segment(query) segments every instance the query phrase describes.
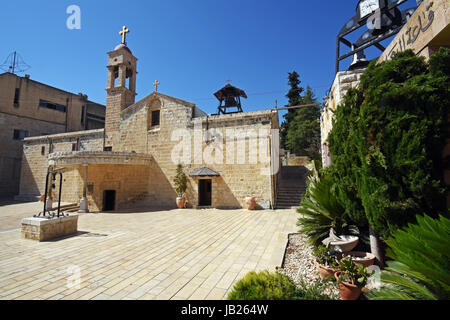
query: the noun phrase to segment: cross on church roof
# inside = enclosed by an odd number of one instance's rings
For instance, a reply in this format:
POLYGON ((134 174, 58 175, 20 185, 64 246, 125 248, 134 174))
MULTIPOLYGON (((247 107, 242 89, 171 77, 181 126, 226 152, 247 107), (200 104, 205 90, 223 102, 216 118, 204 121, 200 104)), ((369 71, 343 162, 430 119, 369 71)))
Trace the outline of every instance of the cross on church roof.
POLYGON ((125 27, 127 26, 123 26, 122 31, 119 32, 119 33, 122 37, 122 44, 126 44, 126 34, 130 32, 131 31, 127 28, 125 27))
POLYGON ((155 91, 156 93, 158 89, 158 85, 161 83, 159 81, 155 80, 155 83, 154 81, 153 86, 155 86, 155 91))

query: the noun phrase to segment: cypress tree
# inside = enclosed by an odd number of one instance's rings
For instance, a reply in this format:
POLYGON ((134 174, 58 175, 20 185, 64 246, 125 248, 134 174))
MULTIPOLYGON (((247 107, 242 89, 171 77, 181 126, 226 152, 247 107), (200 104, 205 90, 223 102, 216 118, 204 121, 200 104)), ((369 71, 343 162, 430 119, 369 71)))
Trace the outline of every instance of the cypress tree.
POLYGON ((386 237, 413 220, 417 214, 426 213, 437 218, 439 213, 448 213, 446 206, 446 188, 443 175, 446 161, 443 161, 442 156, 447 137, 447 117, 450 105, 450 75, 449 71, 450 59, 449 49, 441 48, 430 60, 427 64, 422 57, 416 57, 411 50, 399 53, 391 60, 378 64, 372 62, 363 76, 359 88, 349 90, 342 104, 336 109, 336 115, 329 138, 333 164, 329 170, 333 174, 338 196, 352 220, 361 224, 367 224, 381 236, 386 237))

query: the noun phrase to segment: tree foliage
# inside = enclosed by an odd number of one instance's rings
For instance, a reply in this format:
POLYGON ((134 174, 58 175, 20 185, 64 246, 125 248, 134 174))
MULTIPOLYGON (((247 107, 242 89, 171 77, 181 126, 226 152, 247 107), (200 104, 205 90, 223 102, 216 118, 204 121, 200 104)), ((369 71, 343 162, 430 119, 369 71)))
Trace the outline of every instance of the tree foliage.
POLYGON ((435 217, 441 212, 446 212, 446 188, 443 180, 444 164, 442 156, 446 140, 446 123, 450 102, 448 66, 450 62, 449 50, 442 48, 427 64, 423 57, 417 57, 411 50, 399 53, 391 60, 378 64, 372 62, 363 76, 358 88, 349 90, 342 104, 337 108, 332 130, 329 136, 330 148, 333 160, 330 171, 336 184, 336 193, 346 212, 359 225, 369 224, 380 236, 387 237, 394 231, 412 221, 418 212, 428 212, 435 217))
MULTIPOLYGON (((312 106, 308 107, 304 107, 296 110, 295 115, 287 130, 286 147, 294 153, 303 153, 314 159, 320 159, 320 112, 319 106, 312 106)), ((304 96, 301 97, 300 105, 315 104, 317 100, 311 88, 308 86, 304 96)))
MULTIPOLYGON (((320 159, 320 125, 319 121, 320 117, 320 107, 306 107, 298 109, 290 109, 284 116, 285 120, 281 126, 281 146, 286 149, 297 154, 303 154, 315 159, 320 159)), ((316 103, 317 100, 311 88, 308 86, 303 96, 304 89, 300 86, 301 82, 298 73, 294 71, 289 74, 288 81, 290 89, 286 96, 289 100, 288 107, 316 103)))
MULTIPOLYGON (((299 74, 295 71, 288 73, 288 85, 291 87, 286 95, 288 99, 288 104, 286 107, 299 105, 301 98, 301 94, 304 89, 300 86, 301 82, 299 79, 299 74)), ((286 149, 286 141, 287 137, 288 129, 295 116, 295 109, 289 109, 286 114, 283 115, 284 119, 285 119, 281 125, 280 136, 281 147, 286 149)))

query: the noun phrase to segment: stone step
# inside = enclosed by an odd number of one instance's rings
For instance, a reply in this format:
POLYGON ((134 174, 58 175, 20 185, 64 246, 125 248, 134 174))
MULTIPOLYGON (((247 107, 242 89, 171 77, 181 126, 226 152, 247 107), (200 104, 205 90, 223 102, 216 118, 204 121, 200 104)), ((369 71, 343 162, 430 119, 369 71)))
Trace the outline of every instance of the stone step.
POLYGON ((306 187, 296 187, 294 188, 278 188, 278 191, 281 192, 302 192, 306 190, 306 187))
POLYGON ((277 209, 296 209, 299 207, 297 206, 281 206, 277 205, 276 208, 277 209))
POLYGON ((282 194, 284 195, 278 194, 277 199, 285 199, 289 200, 290 199, 299 199, 303 198, 303 194, 296 194, 290 195, 282 194))
POLYGON ((278 197, 290 198, 291 197, 303 197, 304 193, 290 193, 292 194, 286 193, 278 193, 278 197))
POLYGON ((286 187, 280 186, 279 185, 278 190, 286 190, 288 191, 293 190, 305 190, 306 188, 306 186, 302 186, 286 187))
MULTIPOLYGON (((70 204, 62 205, 60 207, 61 212, 62 211, 75 208, 78 207, 79 209, 79 204, 75 203, 70 204)), ((54 202, 51 210, 54 211, 58 209, 58 203, 56 202, 55 204, 54 202)))
POLYGON ((295 202, 289 203, 281 202, 277 202, 277 207, 281 206, 298 207, 300 206, 300 203, 295 202))
POLYGON ((290 204, 293 203, 297 204, 301 203, 302 199, 277 199, 277 203, 286 203, 290 204))
POLYGON ((288 198, 290 199, 284 198, 277 198, 277 201, 278 203, 283 202, 291 203, 294 202, 299 202, 303 199, 301 198, 288 198))
POLYGON ((278 194, 290 194, 288 195, 295 194, 293 195, 298 194, 304 194, 306 190, 300 190, 290 191, 286 191, 278 190, 278 194))

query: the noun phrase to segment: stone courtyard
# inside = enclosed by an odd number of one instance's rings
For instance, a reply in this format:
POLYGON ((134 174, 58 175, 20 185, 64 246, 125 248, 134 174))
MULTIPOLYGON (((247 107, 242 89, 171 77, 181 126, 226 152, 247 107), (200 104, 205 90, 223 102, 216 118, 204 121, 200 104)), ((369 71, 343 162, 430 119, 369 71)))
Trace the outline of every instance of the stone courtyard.
POLYGON ((225 299, 235 282, 250 271, 267 269, 274 271, 276 267, 281 265, 289 233, 297 232, 295 210, 258 211, 205 209, 200 211, 192 209, 161 211, 138 210, 79 215, 78 235, 41 243, 20 238, 20 219, 30 217, 42 209, 40 203, 26 203, 22 204, 0 203, 0 219, 2 227, 0 231, 0 299, 81 299, 164 299, 225 299), (73 287, 77 269, 80 275, 79 287, 73 287))

